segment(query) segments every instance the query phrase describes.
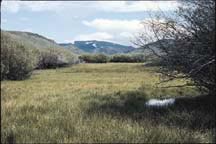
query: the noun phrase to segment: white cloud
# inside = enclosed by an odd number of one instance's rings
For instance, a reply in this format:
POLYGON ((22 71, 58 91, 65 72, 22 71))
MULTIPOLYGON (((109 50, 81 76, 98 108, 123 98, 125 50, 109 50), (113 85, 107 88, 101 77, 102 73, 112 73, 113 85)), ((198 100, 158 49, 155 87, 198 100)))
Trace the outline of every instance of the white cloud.
POLYGON ((2 11, 8 11, 12 13, 15 13, 19 11, 20 6, 18 2, 16 1, 2 1, 1 6, 2 11))
POLYGON ((114 12, 132 12, 149 11, 156 11, 161 10, 163 11, 174 10, 178 7, 179 3, 176 1, 110 1, 112 2, 105 1, 101 1, 94 4, 100 9, 105 11, 114 12))
POLYGON ((53 2, 43 1, 36 1, 28 2, 30 1, 25 1, 20 4, 25 7, 26 7, 26 8, 31 10, 32 11, 36 11, 34 12, 41 11, 56 11, 63 8, 64 7, 61 7, 65 5, 61 2, 57 1, 53 2))
POLYGON ((131 20, 126 20, 108 19, 95 19, 91 21, 83 21, 82 23, 85 25, 96 29, 96 30, 108 32, 115 34, 120 34, 118 33, 124 32, 124 35, 129 35, 129 33, 134 33, 138 32, 144 28, 148 28, 149 26, 149 22, 153 22, 154 23, 158 22, 162 22, 165 20, 163 19, 158 19, 145 18, 147 19, 139 20, 135 20, 137 19, 131 20))
POLYGON ((97 33, 85 34, 81 34, 77 36, 72 40, 69 41, 71 42, 79 40, 109 40, 113 39, 113 35, 110 34, 105 32, 95 32, 97 33))
MULTIPOLYGON (((159 20, 147 18, 143 20, 129 20, 103 19, 95 19, 91 21, 83 21, 83 24, 89 27, 95 28, 98 31, 102 31, 108 34, 112 35, 112 37, 108 39, 113 42, 122 43, 129 45, 133 44, 130 42, 140 33, 145 33, 147 37, 148 36, 153 36, 153 31, 152 33, 151 27, 149 22, 154 23, 162 22, 165 20, 163 19, 157 19, 159 20)), ((85 40, 87 36, 89 39, 89 36, 84 35, 85 38, 84 39, 82 35, 81 38, 85 40)), ((94 37, 94 39, 99 40, 100 40, 100 37, 94 37)))
POLYGON ((92 21, 83 21, 83 24, 87 26, 92 27, 98 30, 105 31, 114 32, 118 33, 120 31, 125 31, 134 32, 140 29, 141 27, 142 29, 142 26, 140 22, 142 21, 138 20, 119 20, 103 19, 96 19, 92 21))
MULTIPOLYGON (((91 21, 83 21, 83 24, 89 27, 95 28, 98 31, 102 31, 113 36, 108 39, 104 39, 104 40, 108 40, 112 42, 115 42, 123 44, 131 45, 130 41, 133 39, 135 33, 136 33, 141 30, 143 26, 142 25, 140 20, 130 20, 106 19, 95 19, 91 21)), ((100 37, 96 37, 95 39, 100 41, 100 37)))
POLYGON ((21 9, 26 9, 32 11, 38 12, 39 11, 54 11, 69 10, 73 10, 78 8, 81 11, 88 9, 111 12, 131 12, 152 11, 156 11, 161 10, 165 11, 170 10, 175 10, 179 4, 177 1, 84 1, 80 2, 76 1, 3 1, 2 4, 2 9, 7 11, 16 13, 17 12, 21 9))
POLYGON ((14 13, 18 12, 21 9, 25 9, 25 10, 37 12, 42 11, 57 11, 65 8, 68 5, 65 5, 65 3, 57 1, 53 2, 49 1, 3 1, 2 4, 2 10, 5 11, 11 12, 14 13))

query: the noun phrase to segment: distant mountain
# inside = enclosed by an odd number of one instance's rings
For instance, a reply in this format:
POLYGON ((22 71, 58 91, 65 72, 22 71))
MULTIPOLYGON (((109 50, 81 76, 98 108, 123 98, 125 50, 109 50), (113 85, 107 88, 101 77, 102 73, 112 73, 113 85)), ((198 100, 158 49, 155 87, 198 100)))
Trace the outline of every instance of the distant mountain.
POLYGON ((38 49, 53 48, 69 50, 71 52, 75 54, 79 54, 90 53, 94 54, 101 53, 110 55, 115 54, 120 54, 124 53, 133 54, 147 54, 147 55, 152 53, 152 51, 145 48, 149 47, 151 48, 158 53, 161 53, 160 46, 161 48, 161 44, 164 45, 172 47, 174 40, 170 39, 166 39, 150 43, 147 44, 140 48, 135 48, 131 46, 126 46, 110 42, 93 40, 89 41, 75 41, 74 44, 70 43, 56 43, 55 41, 35 33, 28 32, 14 31, 9 31, 1 30, 2 33, 6 33, 14 40, 24 44, 29 45, 38 49))
POLYGON ((90 41, 76 41, 74 42, 74 46, 77 47, 83 51, 87 53, 93 53, 93 54, 97 53, 110 54, 108 55, 122 53, 127 53, 134 50, 135 48, 131 46, 126 46, 114 43, 103 41, 99 41, 94 40, 90 41))
POLYGON ((81 54, 85 53, 83 50, 75 46, 74 44, 70 43, 59 43, 60 46, 64 47, 64 48, 69 50, 75 53, 76 54, 81 54))
POLYGON ((174 44, 174 40, 170 39, 164 39, 162 40, 161 40, 149 43, 139 48, 134 49, 133 51, 129 52, 130 53, 136 54, 136 53, 140 54, 141 53, 148 55, 148 54, 152 54, 152 51, 146 48, 150 48, 153 49, 156 53, 161 54, 162 52, 160 48, 161 46, 165 46, 165 47, 169 46, 170 47, 174 44))

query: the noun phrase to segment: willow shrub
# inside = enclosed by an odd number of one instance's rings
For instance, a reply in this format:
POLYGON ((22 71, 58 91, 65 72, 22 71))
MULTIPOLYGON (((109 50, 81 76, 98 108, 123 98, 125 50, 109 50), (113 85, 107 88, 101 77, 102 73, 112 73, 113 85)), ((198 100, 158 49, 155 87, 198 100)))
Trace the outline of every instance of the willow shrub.
POLYGON ((36 60, 35 58, 33 49, 30 48, 25 46, 26 45, 17 42, 10 38, 9 34, 5 33, 1 33, 1 80, 5 79, 14 80, 21 80, 29 77, 34 69, 36 64, 36 60))
POLYGON ((77 63, 78 63, 78 59, 77 56, 70 52, 66 50, 62 49, 50 48, 46 48, 48 49, 40 50, 38 53, 38 61, 37 68, 40 69, 54 68, 67 66, 70 65, 77 63))

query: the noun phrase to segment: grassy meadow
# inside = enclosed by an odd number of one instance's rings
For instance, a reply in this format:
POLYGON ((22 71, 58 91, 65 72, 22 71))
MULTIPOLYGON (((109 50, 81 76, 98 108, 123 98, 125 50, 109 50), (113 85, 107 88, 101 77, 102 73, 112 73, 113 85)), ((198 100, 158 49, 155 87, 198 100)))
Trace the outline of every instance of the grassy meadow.
MULTIPOLYGON (((189 106, 184 103, 164 108, 149 108, 144 106, 145 101, 151 98, 189 97, 201 95, 195 87, 183 87, 161 88, 156 86, 160 79, 159 74, 155 71, 158 67, 146 67, 139 63, 109 63, 107 64, 79 64, 66 68, 42 70, 35 70, 30 78, 22 81, 12 81, 6 80, 1 82, 1 124, 2 128, 1 133, 2 143, 15 142, 19 143, 42 142, 61 143, 94 142, 122 142, 137 143, 150 142, 154 143, 169 142, 212 142, 214 138, 212 133, 215 129, 214 108, 207 104, 203 106, 199 103, 189 106)), ((184 84, 185 80, 176 80, 162 85, 162 86, 184 84)))

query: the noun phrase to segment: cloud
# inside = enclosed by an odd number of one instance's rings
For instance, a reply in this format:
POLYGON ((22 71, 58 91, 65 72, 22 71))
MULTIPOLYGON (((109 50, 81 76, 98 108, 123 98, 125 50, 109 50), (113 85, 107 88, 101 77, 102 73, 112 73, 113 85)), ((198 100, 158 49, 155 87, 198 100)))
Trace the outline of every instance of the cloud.
POLYGON ((161 10, 164 11, 175 10, 179 5, 180 4, 176 1, 110 1, 112 2, 105 1, 101 1, 94 4, 100 9, 104 11, 113 12, 133 12, 150 11, 157 11, 161 10))
POLYGON ((85 34, 81 34, 77 36, 72 40, 69 42, 72 42, 76 40, 109 40, 113 39, 113 35, 110 34, 105 32, 94 32, 96 33, 85 34))
POLYGON ((96 11, 117 12, 133 12, 152 11, 156 11, 161 10, 166 11, 171 10, 175 10, 179 4, 177 1, 84 1, 80 2, 76 1, 3 1, 2 4, 2 10, 7 11, 15 13, 19 11, 21 9, 25 9, 31 11, 37 12, 42 11, 54 11, 54 12, 63 10, 72 11, 77 8, 81 11, 84 9, 90 9, 96 11))
POLYGON ((150 27, 149 22, 157 23, 160 22, 164 22, 164 19, 156 19, 146 18, 142 20, 135 20, 137 19, 132 20, 128 20, 110 19, 95 19, 91 21, 82 21, 83 24, 87 26, 95 29, 99 31, 103 31, 108 32, 115 34, 118 34, 124 32, 122 35, 129 35, 129 33, 135 33, 147 28, 147 29, 150 27))
MULTIPOLYGON (((95 19, 91 21, 83 21, 82 23, 87 26, 95 29, 99 32, 102 31, 113 36, 108 39, 108 40, 112 42, 115 42, 123 44, 131 45, 130 41, 133 39, 135 33, 139 32, 142 28, 141 20, 135 20, 137 19, 132 20, 128 20, 110 19, 95 19)), ((97 36, 95 39, 98 40, 99 40, 97 36)), ((107 40, 106 38, 105 40, 107 40)))
POLYGON ((19 3, 16 1, 2 1, 1 6, 2 11, 8 11, 12 13, 15 13, 19 11, 20 7, 19 3))
POLYGON ((120 31, 121 33, 121 31, 125 31, 134 32, 140 29, 141 27, 142 29, 142 26, 140 22, 142 21, 138 20, 120 20, 104 19, 96 19, 92 21, 83 21, 83 24, 90 27, 97 29, 97 30, 106 31, 117 33, 120 31))
POLYGON ((62 2, 57 1, 53 2, 41 1, 33 1, 31 2, 25 1, 21 3, 21 5, 32 11, 38 12, 39 11, 56 11, 62 9, 64 5, 62 2))
POLYGON ((97 7, 95 2, 89 2, 85 1, 81 2, 75 1, 3 1, 2 4, 2 10, 5 11, 15 13, 21 10, 25 10, 35 12, 49 11, 56 12, 74 12, 74 10, 81 12, 85 9, 90 8, 91 10, 94 9, 95 11, 95 7, 97 7))
MULTIPOLYGON (((164 22, 166 20, 162 19, 156 19, 146 18, 143 20, 126 20, 108 19, 95 19, 91 21, 83 21, 83 24, 87 26, 95 29, 98 31, 102 31, 113 36, 109 39, 110 41, 125 44, 129 45, 133 44, 130 42, 133 41, 137 35, 145 33, 144 34, 147 36, 153 36, 154 34, 151 28, 151 24, 149 23, 153 23, 156 24, 160 22, 164 22)), ((94 38, 97 40, 98 37, 94 38)))
POLYGON ((57 11, 63 9, 67 6, 68 5, 66 5, 62 2, 57 1, 53 2, 49 1, 3 1, 2 4, 2 10, 5 11, 13 13, 15 13, 22 9, 22 10, 25 9, 25 10, 37 12, 42 11, 57 11))

